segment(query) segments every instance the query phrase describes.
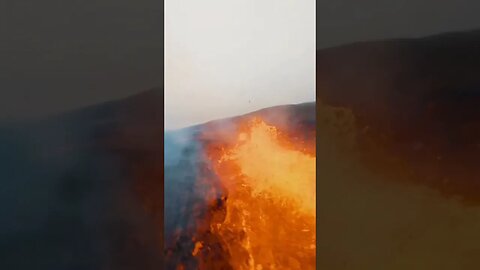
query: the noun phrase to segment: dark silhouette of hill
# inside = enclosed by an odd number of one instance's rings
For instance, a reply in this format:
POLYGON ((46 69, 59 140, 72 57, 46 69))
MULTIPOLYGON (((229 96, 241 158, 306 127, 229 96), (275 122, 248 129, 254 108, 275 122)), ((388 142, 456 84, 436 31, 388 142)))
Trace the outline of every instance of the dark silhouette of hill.
MULTIPOLYGON (((405 39, 365 42, 317 51, 317 100, 326 104, 351 110, 355 116, 358 126, 365 131, 359 134, 359 140, 365 141, 361 145, 367 148, 364 152, 367 156, 372 156, 373 148, 385 152, 384 154, 397 157, 417 177, 417 181, 437 188, 447 193, 480 200, 480 195, 477 191, 480 186, 479 171, 476 164, 480 161, 480 73, 480 30, 468 32, 450 33, 417 39, 405 39)), ((375 158, 378 167, 385 163, 375 158)))
POLYGON ((161 269, 163 248, 163 120, 162 115, 163 89, 155 89, 124 100, 114 101, 35 121, 12 123, 0 127, 0 176, 2 183, 0 194, 0 210, 2 217, 0 228, 0 269, 161 269))
MULTIPOLYGON (((0 192, 0 207, 4 220, 0 225, 0 269, 163 269, 164 214, 178 213, 180 208, 188 202, 192 186, 182 178, 196 177, 195 166, 203 161, 189 149, 200 143, 197 135, 199 131, 224 127, 225 123, 234 123, 254 114, 285 128, 307 126, 314 131, 315 127, 314 103, 273 107, 235 118, 219 120, 177 131, 164 133, 163 126, 163 89, 153 89, 128 98, 92 106, 39 120, 11 123, 0 126, 0 138, 2 145, 0 152, 2 188, 0 192), (175 168, 167 173, 169 181, 165 186, 168 196, 164 196, 164 165, 175 168), (179 133, 189 136, 191 140, 178 144, 179 133), (185 195, 187 201, 177 201, 185 195)), ((305 135, 310 144, 314 145, 314 133, 310 132, 305 135)), ((179 226, 178 221, 174 220, 173 227, 179 226)), ((187 217, 179 215, 180 220, 187 217)))

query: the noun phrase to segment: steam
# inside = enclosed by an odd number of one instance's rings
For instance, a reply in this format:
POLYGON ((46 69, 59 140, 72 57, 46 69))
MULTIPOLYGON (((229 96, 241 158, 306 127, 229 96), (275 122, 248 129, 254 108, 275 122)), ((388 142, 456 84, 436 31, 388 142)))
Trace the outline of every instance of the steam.
POLYGON ((199 129, 193 128, 170 132, 165 133, 164 149, 165 153, 164 161, 165 167, 164 196, 164 201, 165 233, 166 237, 165 241, 167 249, 181 234, 190 234, 195 231, 198 217, 192 215, 195 212, 202 212, 206 211, 205 199, 212 195, 208 193, 210 189, 209 185, 215 185, 216 181, 215 177, 209 170, 209 162, 204 153, 202 145, 199 139, 199 129))
MULTIPOLYGON (((207 150, 212 151, 218 145, 229 145, 235 143, 243 124, 253 118, 260 118, 270 125, 276 127, 289 135, 296 134, 304 140, 307 136, 310 142, 315 142, 315 107, 313 102, 307 104, 279 106, 258 111, 237 117, 213 121, 197 126, 164 133, 164 171, 165 175, 164 220, 166 263, 165 269, 176 269, 181 264, 187 269, 204 269, 199 267, 200 261, 192 254, 201 239, 207 236, 210 248, 219 248, 213 254, 220 257, 229 256, 225 251, 220 239, 213 239, 208 237, 221 237, 218 235, 209 233, 212 220, 221 219, 225 200, 228 200, 228 187, 223 185, 215 172, 214 167, 207 155, 207 150)), ((224 259, 215 259, 216 262, 230 263, 228 259, 224 257, 224 259)))

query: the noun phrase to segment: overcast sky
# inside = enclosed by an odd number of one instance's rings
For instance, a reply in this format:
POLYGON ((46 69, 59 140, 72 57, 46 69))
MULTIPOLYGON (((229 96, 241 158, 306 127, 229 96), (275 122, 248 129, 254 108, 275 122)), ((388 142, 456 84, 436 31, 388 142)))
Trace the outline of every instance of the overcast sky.
POLYGON ((165 51, 166 56, 165 71, 165 128, 177 128, 210 120, 240 114, 275 105, 315 101, 314 61, 315 48, 324 48, 357 41, 405 37, 418 37, 448 31, 471 29, 480 26, 475 6, 479 6, 478 1, 469 0, 405 1, 366 0, 362 1, 345 0, 317 1, 318 42, 315 46, 315 0, 234 0, 230 1, 214 0, 166 0, 165 51))
POLYGON ((178 128, 215 119, 232 116, 275 105, 315 101, 315 0, 309 0, 240 0, 227 1, 219 0, 165 0, 165 128, 178 128))
MULTIPOLYGON (((162 17, 162 1, 154 0, 73 0, 69 1, 47 0, 0 1, 0 120, 45 115, 131 95, 162 84, 162 17)), ((277 103, 289 103, 312 99, 311 66, 314 60, 307 60, 306 54, 311 53, 313 0, 202 0, 167 0, 167 52, 169 73, 167 93, 166 108, 170 126, 180 126, 210 118, 222 117, 277 103), (179 95, 168 91, 185 91, 192 88, 185 100, 200 102, 203 108, 187 108, 179 95), (242 94, 216 95, 221 91, 241 92, 242 94), (203 95, 199 94, 207 89, 212 93, 203 95), (208 103, 203 102, 208 96, 208 103)), ((323 1, 317 0, 318 41, 315 47, 322 48, 363 40, 430 35, 439 32, 480 28, 480 0, 337 0, 323 1)))
POLYGON ((324 48, 359 41, 394 38, 420 37, 444 32, 468 30, 480 28, 480 17, 477 12, 480 8, 480 1, 475 0, 357 0, 318 0, 317 16, 318 24, 317 30, 319 34, 317 48, 324 48))

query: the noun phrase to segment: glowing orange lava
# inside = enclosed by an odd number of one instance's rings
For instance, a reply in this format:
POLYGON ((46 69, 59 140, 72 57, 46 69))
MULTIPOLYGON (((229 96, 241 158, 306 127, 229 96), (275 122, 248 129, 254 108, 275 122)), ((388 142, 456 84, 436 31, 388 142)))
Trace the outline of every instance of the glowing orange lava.
POLYGON ((315 269, 315 242, 316 238, 315 219, 316 186, 315 175, 316 157, 298 150, 299 146, 295 146, 274 127, 268 125, 260 119, 253 119, 241 128, 234 143, 221 149, 213 148, 208 152, 216 173, 227 192, 226 217, 222 222, 211 224, 211 232, 220 236, 230 255, 229 262, 235 270, 298 269, 315 269))

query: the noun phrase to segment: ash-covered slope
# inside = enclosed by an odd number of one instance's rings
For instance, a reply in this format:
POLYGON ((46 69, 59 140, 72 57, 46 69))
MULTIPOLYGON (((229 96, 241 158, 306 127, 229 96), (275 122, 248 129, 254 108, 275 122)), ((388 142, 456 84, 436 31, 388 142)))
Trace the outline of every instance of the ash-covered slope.
MULTIPOLYGON (((399 159, 390 166, 404 166, 415 175, 416 182, 432 186, 449 194, 458 195, 467 199, 480 200, 480 186, 478 164, 480 155, 480 31, 445 34, 417 39, 404 39, 358 43, 330 49, 317 51, 317 100, 329 105, 348 109, 352 112, 361 131, 358 136, 366 155, 371 155, 375 148, 393 159, 399 159)), ((374 166, 382 167, 387 159, 374 158, 374 166)))
POLYGON ((480 157, 480 31, 474 31, 423 38, 359 43, 317 52, 317 100, 324 104, 317 106, 318 131, 317 136, 317 223, 319 227, 317 253, 318 267, 324 269, 445 269, 476 269, 480 267, 478 252, 480 218, 480 173, 479 169, 480 157))
MULTIPOLYGON (((190 149, 195 143, 189 136, 208 126, 220 126, 225 122, 236 122, 231 118, 163 134, 163 89, 155 89, 122 100, 114 101, 35 121, 11 123, 0 125, 0 177, 2 184, 0 191, 0 210, 2 217, 0 224, 0 269, 163 269, 164 206, 168 215, 188 206, 185 201, 179 200, 193 188, 190 182, 195 175, 194 167, 200 160, 190 149), (166 171, 166 181, 164 194, 164 167, 177 169, 166 171), (195 162, 188 166, 188 160, 195 162)), ((297 125, 308 125, 314 129, 314 104, 284 106, 262 110, 255 114, 268 116, 279 124, 286 120, 297 125)), ((180 215, 165 224, 167 233, 183 224, 188 216, 180 215)), ((313 134, 307 134, 312 144, 314 140, 313 134)), ((192 214, 188 211, 183 214, 192 214)))
POLYGON ((0 269, 162 269, 163 185, 163 145, 162 106, 163 90, 157 89, 125 100, 115 101, 36 121, 4 124, 0 128, 0 177, 2 184, 0 191, 0 210, 2 217, 0 224, 0 269))

